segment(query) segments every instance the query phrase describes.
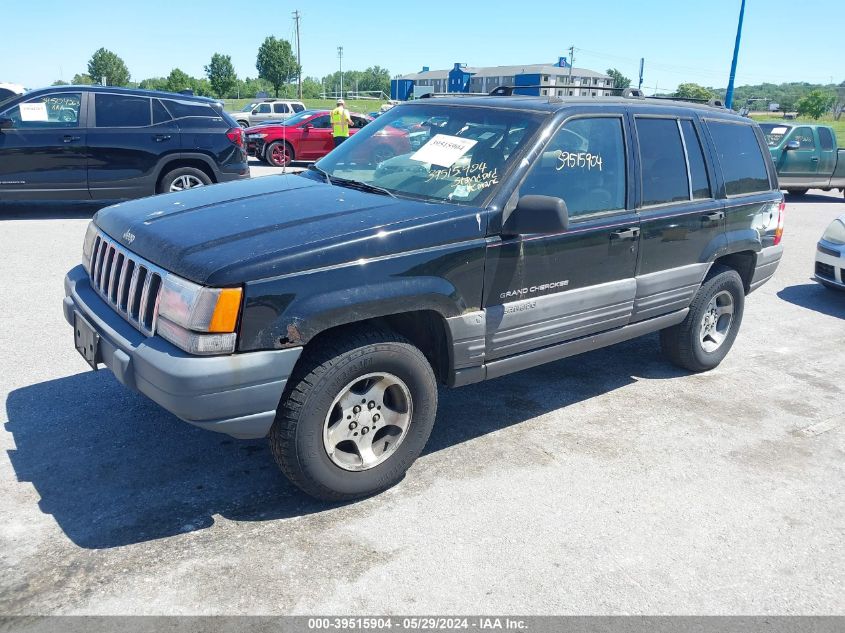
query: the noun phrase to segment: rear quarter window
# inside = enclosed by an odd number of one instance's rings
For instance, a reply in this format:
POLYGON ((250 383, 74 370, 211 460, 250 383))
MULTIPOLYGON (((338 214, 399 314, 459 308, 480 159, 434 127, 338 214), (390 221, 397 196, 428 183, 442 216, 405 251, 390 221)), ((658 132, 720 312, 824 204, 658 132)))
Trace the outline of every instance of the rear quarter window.
POLYGON ((209 117, 220 118, 218 112, 209 104, 196 102, 165 99, 162 101, 169 112, 176 119, 191 117, 209 117))
POLYGON ((725 183, 727 196, 732 196, 769 191, 771 187, 765 160, 753 126, 745 124, 724 122, 709 120, 707 126, 711 134, 725 183))

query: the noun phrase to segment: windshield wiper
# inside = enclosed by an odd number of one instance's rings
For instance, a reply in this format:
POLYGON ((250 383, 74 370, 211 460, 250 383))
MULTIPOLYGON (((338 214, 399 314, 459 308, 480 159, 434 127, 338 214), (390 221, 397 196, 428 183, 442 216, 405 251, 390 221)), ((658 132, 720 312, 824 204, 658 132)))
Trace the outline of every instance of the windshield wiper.
POLYGON ((328 173, 322 169, 315 164, 311 164, 307 169, 315 171, 324 176, 327 184, 332 185, 333 183, 328 173))
POLYGON ((393 198, 397 197, 394 193, 387 189, 364 182, 348 179, 344 179, 335 177, 334 183, 339 185, 372 193, 376 193, 389 196, 393 198))

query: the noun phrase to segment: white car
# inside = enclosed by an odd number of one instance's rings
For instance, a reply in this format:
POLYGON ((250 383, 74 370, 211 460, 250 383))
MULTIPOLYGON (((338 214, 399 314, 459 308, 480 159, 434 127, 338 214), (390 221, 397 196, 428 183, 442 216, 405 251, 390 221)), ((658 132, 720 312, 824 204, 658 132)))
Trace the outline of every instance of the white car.
POLYGON ((845 213, 829 224, 817 246, 814 279, 826 287, 845 290, 845 213))

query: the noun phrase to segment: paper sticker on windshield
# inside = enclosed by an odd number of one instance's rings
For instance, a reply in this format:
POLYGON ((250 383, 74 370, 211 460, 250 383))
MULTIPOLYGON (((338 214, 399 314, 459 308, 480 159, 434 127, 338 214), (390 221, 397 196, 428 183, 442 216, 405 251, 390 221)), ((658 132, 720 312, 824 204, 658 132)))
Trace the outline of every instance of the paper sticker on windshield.
POLYGON ((477 143, 477 141, 465 138, 441 134, 437 134, 410 157, 413 160, 420 162, 429 163, 445 167, 450 167, 477 143))
POLYGON ((776 127, 771 130, 770 134, 781 134, 781 135, 786 133, 788 129, 787 127, 776 127))
POLYGON ((21 121, 48 121, 47 105, 44 101, 39 103, 23 103, 19 105, 21 121))

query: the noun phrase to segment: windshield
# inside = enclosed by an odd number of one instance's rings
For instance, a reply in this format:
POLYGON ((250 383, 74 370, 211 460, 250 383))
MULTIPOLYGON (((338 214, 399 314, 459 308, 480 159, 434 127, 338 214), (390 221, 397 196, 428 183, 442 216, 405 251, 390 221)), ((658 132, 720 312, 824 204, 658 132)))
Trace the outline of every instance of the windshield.
POLYGON ((251 103, 249 104, 244 106, 240 111, 241 112, 245 112, 250 111, 259 103, 251 103))
POLYGON ((308 119, 318 113, 320 111, 314 110, 305 110, 293 115, 278 124, 285 126, 294 126, 308 119))
POLYGON ((760 126, 769 147, 777 147, 789 132, 792 127, 776 123, 761 123, 760 126))
POLYGON ((393 108, 359 131, 318 163, 319 168, 333 179, 352 181, 381 189, 396 195, 422 199, 469 204, 477 203, 492 193, 505 174, 515 162, 515 157, 538 129, 544 117, 534 113, 486 108, 416 103, 393 108))

